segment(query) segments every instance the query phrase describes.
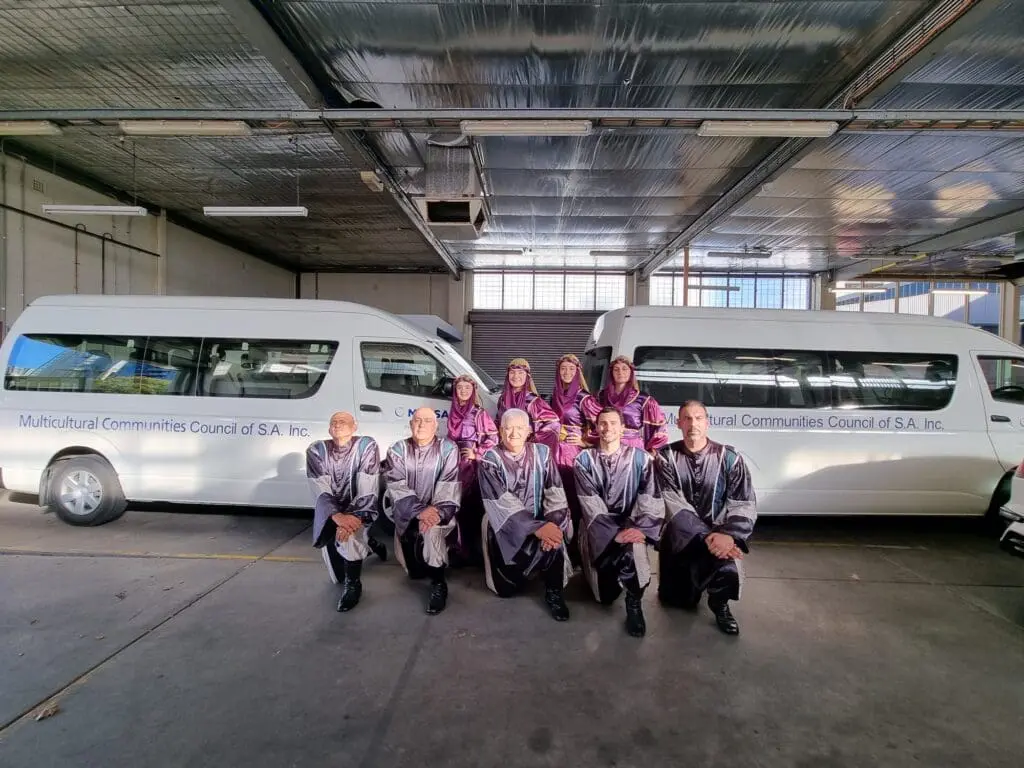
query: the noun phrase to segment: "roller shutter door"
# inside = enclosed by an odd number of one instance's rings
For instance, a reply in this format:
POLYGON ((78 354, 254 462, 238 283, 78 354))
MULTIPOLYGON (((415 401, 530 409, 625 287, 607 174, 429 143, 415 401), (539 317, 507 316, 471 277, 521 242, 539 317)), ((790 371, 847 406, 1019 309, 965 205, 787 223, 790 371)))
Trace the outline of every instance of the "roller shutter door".
POLYGON ((473 311, 468 315, 472 330, 472 359, 499 383, 503 382, 507 363, 515 357, 524 357, 530 361, 532 374, 539 393, 546 399, 550 397, 555 377, 555 364, 562 354, 573 353, 582 359, 583 351, 601 312, 473 311))

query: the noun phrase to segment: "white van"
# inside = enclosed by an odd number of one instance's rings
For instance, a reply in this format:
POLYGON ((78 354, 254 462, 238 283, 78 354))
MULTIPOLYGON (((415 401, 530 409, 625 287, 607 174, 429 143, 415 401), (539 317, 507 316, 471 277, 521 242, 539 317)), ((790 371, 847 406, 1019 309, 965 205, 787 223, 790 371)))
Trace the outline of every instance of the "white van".
POLYGON ((827 311, 757 310, 643 306, 610 311, 597 320, 585 354, 587 380, 593 390, 604 382, 610 359, 625 354, 636 363, 640 386, 658 400, 671 424, 671 440, 682 438, 675 424, 678 407, 689 398, 703 401, 709 410, 711 439, 734 445, 751 468, 761 514, 872 514, 995 515, 1007 497, 1010 476, 1024 455, 1024 349, 990 333, 965 324, 925 316, 827 311))
POLYGON ((305 449, 312 440, 326 438, 331 412, 350 410, 359 422, 359 433, 375 438, 382 455, 393 442, 407 436, 411 411, 426 404, 438 413, 444 434, 453 378, 464 373, 476 378, 486 406, 494 410, 496 385, 445 342, 388 313, 358 304, 327 301, 206 297, 98 296, 50 296, 33 301, 18 318, 0 347, 0 368, 5 374, 0 400, 0 466, 7 489, 35 494, 69 524, 98 525, 121 515, 127 500, 307 508, 312 503, 305 475, 305 449))

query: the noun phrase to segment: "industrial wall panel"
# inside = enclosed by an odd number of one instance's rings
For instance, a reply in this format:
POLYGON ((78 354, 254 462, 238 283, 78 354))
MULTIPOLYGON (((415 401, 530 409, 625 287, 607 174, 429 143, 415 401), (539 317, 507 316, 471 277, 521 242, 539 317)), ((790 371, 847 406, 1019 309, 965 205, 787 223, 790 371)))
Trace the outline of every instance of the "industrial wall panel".
POLYGON ((293 298, 295 294, 295 273, 269 264, 243 252, 216 242, 179 226, 167 224, 166 294, 171 295, 200 295, 293 298))
POLYGON ((525 357, 530 363, 533 377, 539 392, 546 399, 550 398, 555 379, 555 366, 559 357, 567 353, 573 353, 581 357, 586 343, 601 312, 481 311, 472 311, 469 315, 472 337, 472 360, 500 383, 504 381, 507 364, 512 358, 525 357))

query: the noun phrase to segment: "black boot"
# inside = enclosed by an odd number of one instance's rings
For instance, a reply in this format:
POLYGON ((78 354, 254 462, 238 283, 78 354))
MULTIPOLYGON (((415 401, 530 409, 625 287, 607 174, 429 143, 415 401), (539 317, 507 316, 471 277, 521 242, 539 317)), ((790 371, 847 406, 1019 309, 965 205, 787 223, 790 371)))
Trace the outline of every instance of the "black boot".
POLYGON ((570 617, 569 609, 564 599, 562 587, 549 587, 546 589, 545 600, 552 617, 557 621, 562 622, 567 621, 570 617))
POLYGON ((717 625, 722 632, 729 635, 739 635, 739 627, 738 623, 731 613, 727 600, 720 603, 716 603, 709 601, 709 607, 715 615, 717 625))
POLYGON ((361 597, 362 585, 360 580, 362 561, 352 561, 344 560, 344 577, 342 594, 337 606, 339 612, 348 612, 357 605, 361 597))
POLYGON ((446 606, 448 594, 448 589, 445 576, 445 571, 444 566, 430 569, 431 573, 431 585, 426 612, 430 615, 434 615, 438 614, 444 610, 446 606))
POLYGON ((626 615, 625 626, 629 635, 635 637, 644 637, 646 630, 646 625, 642 607, 642 598, 643 592, 635 593, 627 590, 625 598, 626 615))
POLYGON ((386 562, 387 560, 387 550, 384 544, 378 541, 373 537, 369 535, 368 540, 368 547, 380 560, 386 562))

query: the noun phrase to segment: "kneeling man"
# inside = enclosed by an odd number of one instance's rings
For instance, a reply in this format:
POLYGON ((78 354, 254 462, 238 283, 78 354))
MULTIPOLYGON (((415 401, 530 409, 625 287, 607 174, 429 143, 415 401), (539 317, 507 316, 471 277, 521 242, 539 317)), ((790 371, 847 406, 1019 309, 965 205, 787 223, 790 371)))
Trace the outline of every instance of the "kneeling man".
POLYGON ((664 508, 656 482, 653 459, 646 451, 621 444, 625 424, 621 412, 609 406, 598 414, 596 424, 600 447, 581 451, 574 464, 575 483, 581 506, 583 522, 579 539, 583 569, 596 599, 604 605, 611 605, 625 587, 626 629, 631 636, 642 637, 647 628, 642 610, 642 596, 651 579, 651 569, 647 546, 658 544, 664 521, 664 508))
POLYGON ((541 573, 546 587, 545 601, 555 621, 567 621, 570 614, 562 593, 572 573, 566 545, 572 536, 572 526, 565 494, 558 470, 546 445, 527 442, 530 432, 530 416, 521 409, 509 409, 503 413, 499 429, 500 443, 484 455, 478 466, 478 476, 485 513, 482 529, 486 584, 499 597, 510 597, 520 590, 534 573, 541 573))
POLYGON ((659 481, 665 503, 667 522, 660 546, 659 597, 665 604, 697 609, 702 592, 707 591, 709 605, 721 630, 727 634, 739 634, 739 627, 729 608, 728 600, 739 601, 742 582, 741 560, 749 550, 748 542, 756 522, 756 501, 750 475, 740 455, 733 448, 707 439, 708 420, 705 406, 700 401, 689 401, 680 408, 677 422, 685 438, 661 449, 658 460, 659 481))
POLYGON ((416 410, 410 422, 412 436, 396 443, 389 449, 384 476, 395 525, 395 552, 407 575, 415 580, 430 575, 431 584, 426 613, 433 615, 445 610, 448 593, 445 572, 449 559, 449 537, 455 530, 461 490, 459 479, 459 453, 455 442, 437 437, 438 420, 433 409, 424 407, 416 410))
POLYGON ((371 551, 386 560, 386 548, 369 535, 369 530, 378 515, 379 457, 377 442, 367 436, 356 436, 357 422, 350 412, 337 412, 331 416, 329 431, 331 440, 314 441, 306 450, 306 471, 314 497, 313 544, 323 552, 333 583, 342 583, 342 593, 336 610, 346 613, 357 605, 361 596, 361 565, 371 551))

